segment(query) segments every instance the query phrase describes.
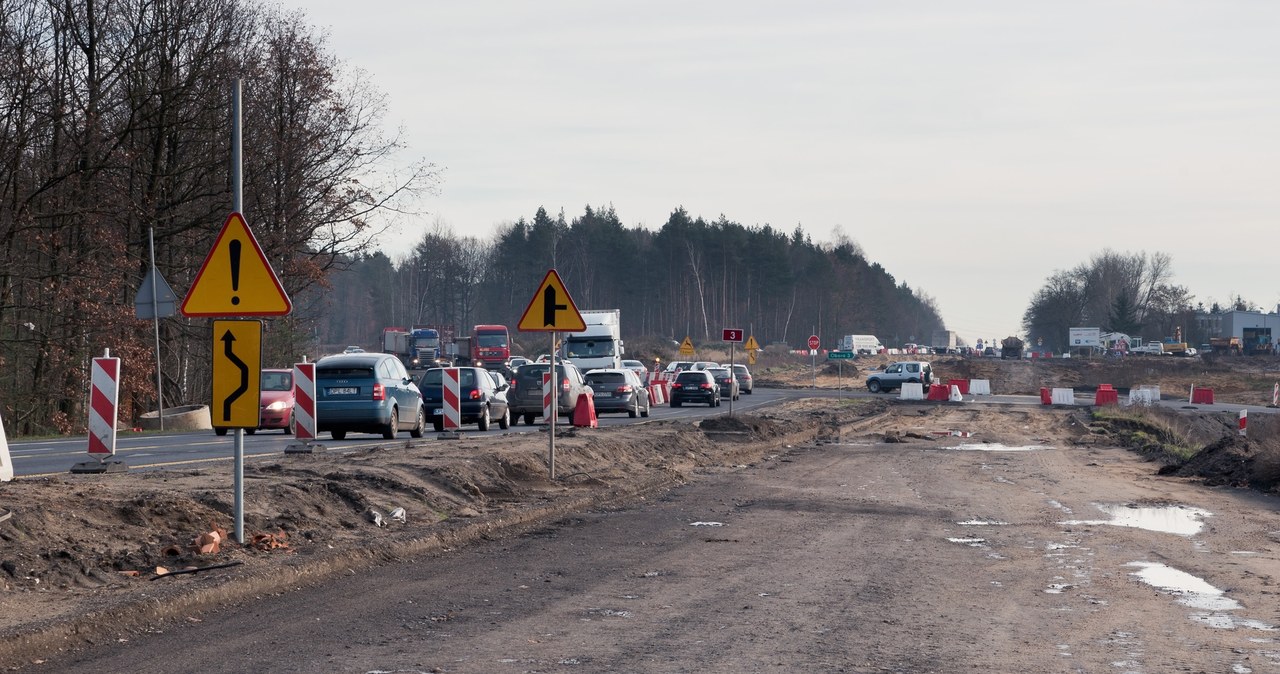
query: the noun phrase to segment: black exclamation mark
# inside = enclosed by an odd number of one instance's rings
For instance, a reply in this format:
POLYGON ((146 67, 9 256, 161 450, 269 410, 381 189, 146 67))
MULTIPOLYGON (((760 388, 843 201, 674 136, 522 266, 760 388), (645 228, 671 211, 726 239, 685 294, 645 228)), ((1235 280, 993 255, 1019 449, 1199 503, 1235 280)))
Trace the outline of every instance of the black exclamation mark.
MULTIPOLYGON (((232 239, 229 243, 229 249, 231 269, 231 280, 233 293, 238 293, 240 270, 240 265, 241 241, 232 239)), ((230 302, 234 305, 238 305, 240 300, 237 295, 233 295, 230 302)))

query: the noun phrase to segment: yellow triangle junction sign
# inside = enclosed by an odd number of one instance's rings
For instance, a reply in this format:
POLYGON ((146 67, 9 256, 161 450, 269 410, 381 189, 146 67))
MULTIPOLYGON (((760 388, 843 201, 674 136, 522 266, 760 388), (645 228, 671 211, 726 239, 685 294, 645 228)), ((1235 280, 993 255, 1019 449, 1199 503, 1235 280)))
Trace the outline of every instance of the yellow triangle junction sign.
POLYGON ((290 314, 292 307, 291 302, 241 214, 233 211, 225 222, 181 306, 181 313, 188 317, 250 316, 276 316, 290 314))
POLYGON ((555 269, 550 269, 535 293, 517 326, 519 331, 557 331, 578 332, 586 329, 585 322, 569 294, 555 269))

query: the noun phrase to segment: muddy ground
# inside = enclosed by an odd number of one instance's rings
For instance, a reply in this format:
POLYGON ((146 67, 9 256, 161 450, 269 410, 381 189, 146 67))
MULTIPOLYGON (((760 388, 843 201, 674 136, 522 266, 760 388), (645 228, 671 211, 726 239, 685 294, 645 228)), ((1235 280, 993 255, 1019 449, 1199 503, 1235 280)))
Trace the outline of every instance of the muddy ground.
MULTIPOLYGON (((952 404, 897 403, 889 396, 872 399, 803 401, 754 416, 716 417, 697 423, 661 421, 621 428, 570 431, 557 438, 557 481, 546 475, 546 439, 540 434, 494 436, 449 442, 430 439, 403 441, 350 455, 294 455, 250 462, 245 469, 246 546, 226 540, 233 510, 231 478, 226 468, 29 479, 0 484, 0 532, 0 666, 28 666, 59 650, 84 647, 140 629, 155 619, 190 616, 217 605, 277 593, 339 573, 365 573, 377 563, 459 546, 578 510, 627 501, 692 480, 709 471, 756 462, 785 444, 838 438, 851 425, 868 428, 886 443, 921 435, 922 418, 982 429, 983 441, 1018 444, 1030 441, 1129 447, 1150 461, 1151 471, 1174 479, 1274 492, 1279 469, 1264 421, 1251 439, 1237 437, 1233 420, 1219 415, 1114 412, 1096 419, 1087 409, 1071 412, 1071 423, 999 406, 966 407, 961 418, 952 404), (403 508, 404 522, 391 517, 403 508)), ((939 378, 989 378, 996 393, 1034 393, 1040 386, 1159 385, 1168 397, 1191 385, 1213 386, 1222 400, 1268 404, 1276 363, 1208 363, 1154 357, 1119 364, 1075 362, 1053 364, 952 359, 934 361, 939 378)), ((757 386, 809 384, 812 371, 803 365, 767 362, 757 369, 757 386)), ((835 387, 837 373, 824 367, 818 385, 835 387)))

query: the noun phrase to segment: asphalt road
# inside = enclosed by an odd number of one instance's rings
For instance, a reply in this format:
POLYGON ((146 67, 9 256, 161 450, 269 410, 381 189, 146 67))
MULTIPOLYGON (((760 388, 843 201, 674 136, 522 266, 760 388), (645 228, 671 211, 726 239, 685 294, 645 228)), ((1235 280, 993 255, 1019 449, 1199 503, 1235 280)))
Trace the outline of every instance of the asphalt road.
MULTIPOLYGON (((233 436, 215 436, 212 431, 189 433, 119 433, 115 460, 123 460, 130 470, 164 468, 232 461, 233 436)), ((75 463, 92 460, 87 453, 87 439, 83 436, 12 442, 9 446, 16 477, 66 474, 75 463)), ((744 395, 733 404, 733 412, 748 412, 785 400, 813 397, 832 397, 897 399, 898 392, 874 394, 864 390, 838 391, 827 389, 779 389, 757 388, 752 395, 744 395)), ((292 436, 278 431, 261 431, 245 437, 245 459, 283 455, 286 447, 294 442, 292 436)), ((1184 400, 1162 400, 1160 406, 1186 413, 1236 413, 1245 408, 1252 414, 1271 414, 1280 411, 1274 408, 1228 404, 1192 405, 1184 400)), ((649 420, 688 419, 730 413, 729 401, 725 400, 719 409, 696 405, 675 409, 665 405, 653 406, 649 420)), ((352 433, 344 441, 335 441, 322 432, 319 442, 329 451, 349 451, 387 443, 380 435, 352 433)), ((965 401, 971 404, 1040 406, 1039 397, 1020 395, 994 395, 990 396, 966 396, 965 401)), ((509 430, 499 430, 495 422, 487 432, 480 432, 473 425, 462 429, 465 435, 492 435, 541 432, 541 425, 527 426, 514 420, 509 430)), ((626 414, 606 414, 597 418, 601 426, 610 426, 646 422, 643 418, 630 419, 626 414)), ((1077 394, 1077 405, 1091 405, 1093 400, 1090 394, 1077 394)), ((409 433, 402 431, 400 437, 407 440, 409 433)), ((426 439, 436 435, 428 429, 426 439)))
MULTIPOLYGON (((122 432, 118 434, 115 460, 124 461, 130 470, 168 468, 233 461, 234 435, 217 436, 211 431, 176 433, 142 433, 122 432)), ((9 446, 16 477, 26 477, 67 473, 75 463, 93 460, 87 453, 87 437, 73 437, 11 442, 9 446)), ((729 401, 725 399, 719 409, 690 404, 677 409, 664 405, 652 407, 650 417, 631 419, 626 413, 598 415, 598 423, 605 427, 668 419, 688 419, 730 413, 729 401)), ((294 440, 292 436, 280 431, 270 430, 244 436, 245 460, 281 455, 294 440)), ((782 400, 833 394, 808 390, 758 389, 753 394, 741 396, 733 405, 733 413, 752 411, 782 400)), ((388 443, 378 434, 350 433, 345 440, 336 441, 321 432, 318 442, 329 451, 349 451, 388 443)), ((542 432, 541 425, 528 426, 514 421, 509 430, 500 430, 494 422, 489 431, 481 432, 472 424, 461 431, 467 436, 542 432)), ((409 440, 408 431, 401 431, 399 440, 409 440)), ((435 438, 436 434, 428 429, 423 439, 435 438)), ((562 420, 560 426, 568 427, 568 423, 562 420)))

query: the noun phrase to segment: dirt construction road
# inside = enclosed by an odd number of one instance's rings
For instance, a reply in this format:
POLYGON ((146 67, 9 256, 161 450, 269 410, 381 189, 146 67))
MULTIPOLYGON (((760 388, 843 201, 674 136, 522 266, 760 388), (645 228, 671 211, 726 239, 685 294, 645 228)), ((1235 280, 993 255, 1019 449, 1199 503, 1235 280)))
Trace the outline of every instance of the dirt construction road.
POLYGON ((1063 410, 985 411, 980 438, 941 436, 946 430, 976 426, 976 411, 903 406, 857 422, 814 444, 778 447, 744 464, 702 468, 694 481, 639 501, 589 511, 474 545, 363 571, 192 617, 158 621, 146 631, 46 661, 32 671, 87 672, 601 672, 1263 672, 1280 671, 1275 580, 1280 529, 1276 498, 1241 489, 1211 488, 1187 479, 1157 476, 1153 464, 1124 449, 1092 444, 1080 413, 1063 410))

